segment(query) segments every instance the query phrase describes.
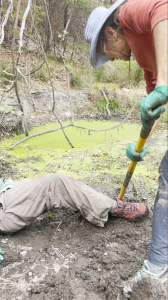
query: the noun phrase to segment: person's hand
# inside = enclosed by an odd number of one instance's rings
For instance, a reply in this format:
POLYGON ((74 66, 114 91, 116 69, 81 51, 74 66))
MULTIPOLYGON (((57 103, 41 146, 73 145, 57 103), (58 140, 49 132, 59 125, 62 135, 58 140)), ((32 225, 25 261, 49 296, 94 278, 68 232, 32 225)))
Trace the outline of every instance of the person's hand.
POLYGON ((144 128, 148 128, 148 120, 154 120, 154 121, 159 118, 162 113, 164 113, 165 109, 161 106, 168 103, 168 86, 160 86, 156 88, 155 89, 155 90, 150 93, 146 98, 141 101, 141 117, 144 128))
POLYGON ((146 155, 147 151, 147 145, 145 144, 143 149, 139 154, 136 150, 136 147, 137 143, 132 143, 127 147, 126 152, 126 154, 129 159, 135 162, 137 162, 142 161, 144 156, 146 155))
POLYGON ((0 250, 0 262, 4 259, 2 255, 1 254, 4 254, 5 253, 4 250, 3 251, 1 247, 0 250))

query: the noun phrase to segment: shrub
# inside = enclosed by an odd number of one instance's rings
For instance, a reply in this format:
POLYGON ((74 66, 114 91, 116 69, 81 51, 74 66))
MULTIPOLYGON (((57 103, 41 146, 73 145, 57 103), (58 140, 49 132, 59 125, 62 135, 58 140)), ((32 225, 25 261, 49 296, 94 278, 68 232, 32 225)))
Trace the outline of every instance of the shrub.
POLYGON ((81 87, 82 85, 82 81, 81 77, 72 73, 70 73, 70 85, 73 87, 81 87))
MULTIPOLYGON (((113 112, 116 112, 119 107, 119 104, 116 98, 114 97, 116 96, 112 96, 108 97, 109 105, 108 103, 108 108, 111 112, 115 113, 113 112)), ((99 111, 104 113, 105 111, 106 113, 106 106, 107 102, 105 98, 104 97, 102 98, 97 102, 96 106, 99 111)))
POLYGON ((73 69, 73 75, 71 79, 72 80, 71 84, 73 87, 78 86, 94 86, 98 83, 99 84, 111 84, 116 85, 119 87, 125 87, 129 88, 129 83, 134 86, 138 86, 141 81, 144 81, 143 71, 138 65, 136 61, 132 59, 131 62, 130 79, 129 76, 129 62, 127 61, 123 61, 117 60, 113 62, 109 62, 97 69, 93 68, 90 64, 86 65, 80 65, 80 68, 77 64, 74 69, 74 66, 73 69))
MULTIPOLYGON (((112 79, 125 85, 128 85, 129 81, 129 62, 127 61, 126 61, 117 60, 112 63, 114 69, 112 73, 112 79)), ((140 68, 136 61, 132 59, 130 62, 130 82, 134 85, 138 85, 140 82, 144 80, 143 69, 140 68)))

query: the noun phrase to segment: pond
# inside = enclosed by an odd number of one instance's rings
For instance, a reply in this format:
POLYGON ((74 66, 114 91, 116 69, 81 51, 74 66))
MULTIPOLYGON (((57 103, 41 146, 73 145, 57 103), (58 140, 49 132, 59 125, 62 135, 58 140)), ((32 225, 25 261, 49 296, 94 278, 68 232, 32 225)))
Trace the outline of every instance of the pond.
MULTIPOLYGON (((65 138, 61 130, 32 138, 16 146, 12 151, 6 150, 15 142, 25 137, 24 135, 20 135, 2 142, 0 146, 1 155, 5 155, 5 161, 13 165, 15 169, 13 177, 17 179, 25 177, 32 177, 53 172, 62 173, 73 177, 79 179, 91 178, 91 180, 99 180, 100 175, 108 175, 118 183, 123 182, 129 164, 129 160, 126 155, 126 148, 131 141, 137 141, 140 133, 141 125, 128 123, 108 131, 94 132, 88 130, 84 130, 74 127, 65 128, 65 132, 75 148, 71 147, 65 138)), ((163 138, 162 143, 158 148, 157 143, 161 143, 161 139, 157 139, 152 146, 148 148, 148 153, 144 162, 138 163, 134 173, 134 178, 140 179, 145 178, 145 181, 153 184, 157 184, 158 172, 158 167, 157 162, 166 148, 163 138), (151 164, 152 157, 156 160, 151 164)), ((76 125, 97 130, 101 129, 105 129, 117 126, 120 123, 105 121, 84 121, 75 122, 76 125)), ((46 126, 34 128, 30 135, 59 127, 59 124, 52 123, 46 126)), ((65 121, 63 124, 66 125, 65 121)))

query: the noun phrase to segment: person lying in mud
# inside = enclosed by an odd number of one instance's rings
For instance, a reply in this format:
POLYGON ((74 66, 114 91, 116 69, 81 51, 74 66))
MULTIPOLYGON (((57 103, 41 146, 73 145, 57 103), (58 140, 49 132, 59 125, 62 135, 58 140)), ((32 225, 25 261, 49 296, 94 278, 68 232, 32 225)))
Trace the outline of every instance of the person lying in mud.
MULTIPOLYGON (((148 128, 149 119, 155 121, 151 133, 151 135, 159 122, 159 117, 165 110, 163 106, 168 103, 168 8, 167 0, 132 0, 128 1, 118 0, 108 9, 104 7, 98 7, 93 11, 89 17, 85 31, 85 39, 90 45, 90 62, 93 67, 98 68, 108 61, 118 59, 129 61, 131 56, 131 50, 140 67, 144 69, 144 75, 146 82, 148 96, 141 101, 141 117, 144 128, 148 128)), ((167 151, 160 165, 159 187, 155 201, 154 209, 152 239, 148 259, 144 261, 144 264, 141 270, 125 284, 124 293, 128 295, 132 290, 134 283, 140 281, 146 276, 164 283, 168 280, 168 153, 167 151)), ((140 162, 146 153, 145 149, 140 153, 136 153, 136 142, 129 145, 126 151, 128 157, 133 161, 140 162)))
MULTIPOLYGON (((95 225, 103 227, 105 222, 108 220, 108 216, 119 217, 131 220, 136 220, 148 215, 149 211, 148 207, 142 203, 127 203, 118 199, 116 200, 112 199, 105 195, 96 191, 84 183, 62 174, 52 173, 35 178, 29 178, 20 180, 15 182, 9 179, 0 179, 0 232, 9 233, 13 233, 19 230, 33 222, 38 217, 48 210, 51 210, 55 208, 68 208, 74 211, 80 211, 82 216, 95 225)), ((2 255, 0 258, 2 261, 2 255)))

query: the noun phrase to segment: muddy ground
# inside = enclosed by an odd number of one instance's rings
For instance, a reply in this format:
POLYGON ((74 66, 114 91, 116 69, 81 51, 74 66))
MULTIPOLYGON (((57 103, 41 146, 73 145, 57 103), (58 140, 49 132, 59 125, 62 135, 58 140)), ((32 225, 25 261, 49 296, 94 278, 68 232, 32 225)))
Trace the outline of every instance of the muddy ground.
MULTIPOLYGON (((122 282, 134 274, 140 267, 143 261, 147 256, 150 244, 152 231, 152 211, 146 219, 140 222, 130 222, 110 217, 104 228, 97 227, 82 218, 80 214, 67 210, 59 209, 51 215, 45 214, 37 219, 33 224, 17 233, 10 235, 0 234, 0 245, 5 251, 4 260, 0 266, 0 299, 5 300, 21 300, 25 299, 40 300, 123 300, 126 299, 122 292, 122 282)), ((151 190, 151 185, 141 178, 138 184, 138 191, 137 188, 137 182, 134 178, 129 186, 124 200, 135 201, 144 201, 152 207, 157 188, 157 181, 151 190)), ((150 300, 155 299, 165 300, 167 296, 167 292, 164 287, 157 286, 148 281, 145 281, 136 287, 129 299, 134 300, 150 300)), ((89 184, 98 191, 102 192, 115 199, 118 195, 122 184, 110 180, 110 174, 99 174, 94 183, 93 174, 89 175, 93 177, 88 177, 82 180, 89 184)), ((158 149, 166 149, 165 140, 168 133, 164 132, 149 141, 152 144, 160 143, 158 149)), ((3 169, 3 174, 13 177, 13 166, 4 162, 3 169)), ((148 164, 157 164, 163 155, 162 152, 158 161, 147 161, 148 164)))

